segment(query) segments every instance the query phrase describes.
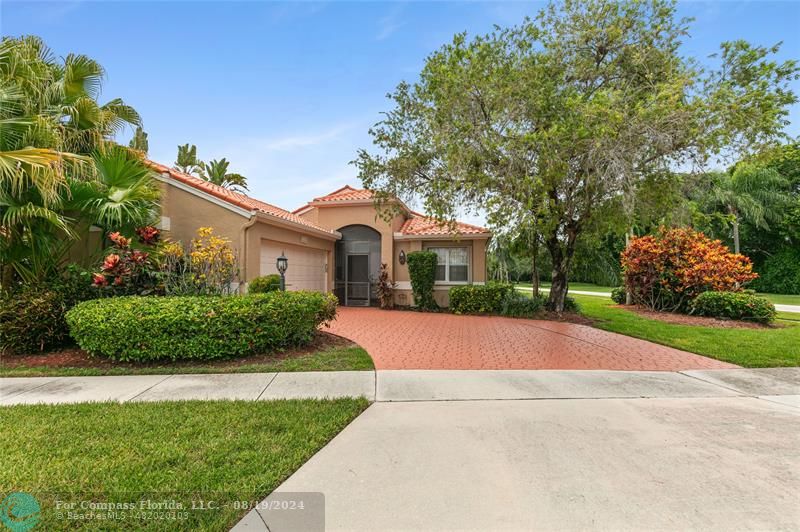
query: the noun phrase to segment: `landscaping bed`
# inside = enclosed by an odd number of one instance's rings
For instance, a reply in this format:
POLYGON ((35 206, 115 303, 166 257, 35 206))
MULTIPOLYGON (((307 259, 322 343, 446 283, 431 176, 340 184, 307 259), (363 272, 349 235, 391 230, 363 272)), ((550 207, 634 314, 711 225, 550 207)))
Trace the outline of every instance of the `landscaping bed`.
POLYGON ((593 326, 605 330, 642 339, 746 367, 789 367, 800 366, 800 322, 781 320, 780 326, 738 327, 715 327, 683 323, 671 323, 630 310, 603 297, 575 295, 575 299, 579 303, 582 315, 593 321, 593 326))
POLYGON ((326 332, 318 331, 309 345, 288 349, 280 352, 260 354, 212 361, 194 360, 132 363, 128 362, 116 362, 101 356, 94 356, 76 347, 63 349, 40 354, 22 355, 0 355, 0 376, 73 376, 196 373, 234 373, 259 372, 373 370, 374 366, 371 359, 365 350, 349 340, 326 332))
POLYGON ((4 466, 0 471, 0 493, 22 492, 35 498, 42 511, 36 530, 228 530, 249 511, 249 507, 262 500, 368 406, 366 398, 329 400, 234 401, 197 401, 141 403, 103 403, 68 405, 27 405, 0 407, 0 451, 4 466), (115 510, 116 518, 100 519, 109 512, 81 509, 81 503, 136 503, 146 501, 183 503, 184 510, 129 511, 115 510), (59 519, 54 500, 79 504, 70 521, 63 510, 59 519), (215 501, 214 507, 202 506, 203 502, 215 501))
POLYGON ((779 324, 765 324, 756 322, 730 319, 725 319, 659 311, 655 311, 642 306, 632 305, 614 305, 613 308, 618 308, 630 311, 647 318, 674 324, 732 329, 766 329, 783 327, 779 324))

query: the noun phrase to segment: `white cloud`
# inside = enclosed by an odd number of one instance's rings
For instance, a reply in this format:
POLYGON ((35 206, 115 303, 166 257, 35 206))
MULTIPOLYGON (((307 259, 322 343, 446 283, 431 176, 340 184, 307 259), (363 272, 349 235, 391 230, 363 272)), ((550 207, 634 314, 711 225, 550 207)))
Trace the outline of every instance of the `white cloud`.
POLYGON ((375 38, 378 41, 382 41, 387 39, 393 35, 398 30, 406 24, 399 19, 404 6, 398 4, 391 10, 389 14, 379 19, 378 24, 378 31, 375 38))

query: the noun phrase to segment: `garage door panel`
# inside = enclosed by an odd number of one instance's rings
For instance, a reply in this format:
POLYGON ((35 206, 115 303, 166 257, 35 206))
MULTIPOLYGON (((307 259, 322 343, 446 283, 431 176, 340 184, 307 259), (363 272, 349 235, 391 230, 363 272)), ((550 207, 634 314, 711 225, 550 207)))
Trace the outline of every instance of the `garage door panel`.
POLYGON ((261 251, 261 275, 277 274, 276 260, 283 252, 288 260, 288 268, 286 272, 286 282, 288 290, 305 290, 326 291, 326 279, 327 275, 325 269, 327 251, 273 241, 263 240, 261 251))

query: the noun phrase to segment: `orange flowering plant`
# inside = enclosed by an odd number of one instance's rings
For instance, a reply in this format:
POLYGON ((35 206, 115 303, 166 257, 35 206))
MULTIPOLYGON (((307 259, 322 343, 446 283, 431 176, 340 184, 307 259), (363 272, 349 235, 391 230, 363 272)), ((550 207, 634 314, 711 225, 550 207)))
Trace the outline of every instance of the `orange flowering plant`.
POLYGON ((707 291, 740 291, 746 283, 756 278, 757 274, 752 271, 752 263, 748 257, 730 252, 728 248, 718 240, 712 240, 702 233, 688 228, 667 229, 662 227, 657 234, 634 238, 620 256, 626 288, 632 295, 634 302, 655 310, 679 311, 687 309, 690 302, 701 293, 707 291))

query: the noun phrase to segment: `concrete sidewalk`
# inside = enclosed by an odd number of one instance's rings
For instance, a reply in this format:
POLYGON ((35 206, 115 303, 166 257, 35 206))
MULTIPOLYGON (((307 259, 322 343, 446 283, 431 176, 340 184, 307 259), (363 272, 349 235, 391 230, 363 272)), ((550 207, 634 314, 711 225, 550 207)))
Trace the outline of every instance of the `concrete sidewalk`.
POLYGON ((737 396, 776 397, 785 404, 800 406, 800 368, 765 369, 706 370, 675 372, 581 370, 406 370, 323 372, 212 374, 79 377, 0 378, 0 405, 45 403, 52 404, 97 401, 222 400, 256 400, 361 396, 377 402, 560 399, 727 397, 737 396))
POLYGON ((375 373, 371 371, 343 371, 336 372, 258 373, 163 375, 70 377, 0 378, 0 405, 45 403, 54 404, 101 401, 127 402, 132 401, 187 400, 258 400, 308 398, 329 398, 362 396, 375 400, 375 373))
POLYGON ((800 490, 800 374, 796 368, 763 370, 722 370, 657 375, 628 372, 602 376, 592 372, 539 372, 540 380, 519 371, 517 377, 498 372, 460 372, 464 383, 452 383, 456 372, 379 372, 378 398, 403 401, 374 403, 233 528, 238 531, 320 530, 318 517, 323 512, 325 531, 426 530, 794 530, 800 526, 800 507, 795 496, 800 490), (322 493, 304 511, 282 512, 279 502, 311 494, 322 493), (481 396, 512 400, 439 400, 481 396))

